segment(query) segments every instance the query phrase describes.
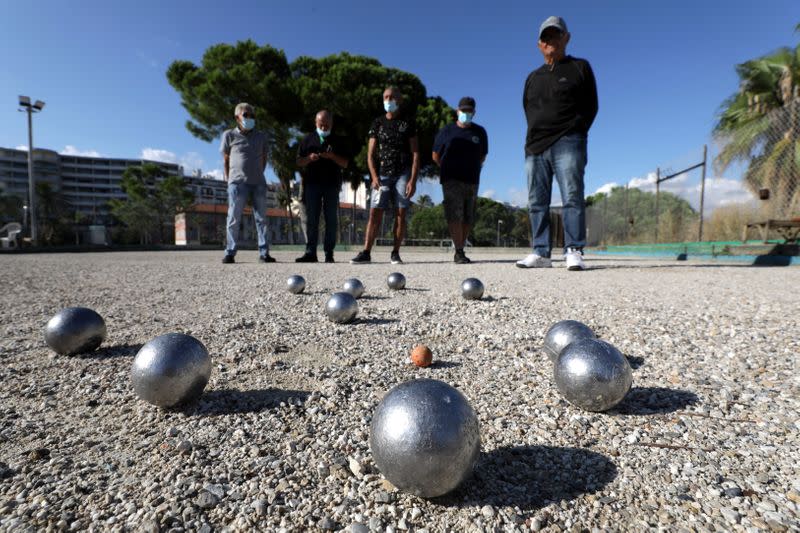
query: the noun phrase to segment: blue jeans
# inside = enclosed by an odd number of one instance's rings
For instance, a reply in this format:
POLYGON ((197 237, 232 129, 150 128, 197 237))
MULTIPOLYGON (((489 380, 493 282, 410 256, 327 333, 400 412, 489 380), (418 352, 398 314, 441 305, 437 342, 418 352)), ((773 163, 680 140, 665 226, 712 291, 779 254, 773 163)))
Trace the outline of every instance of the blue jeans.
POLYGON ((243 183, 228 183, 227 243, 226 248, 226 255, 235 256, 237 249, 237 242, 244 209, 248 196, 252 196, 253 212, 257 232, 259 253, 262 257, 267 255, 269 250, 266 213, 266 183, 255 185, 251 185, 243 183))
POLYGON ((526 156, 526 169, 528 184, 528 207, 533 239, 533 251, 543 257, 551 257, 550 222, 550 207, 553 177, 557 180, 562 198, 565 248, 573 248, 581 250, 585 245, 586 235, 584 188, 584 172, 587 161, 587 138, 586 134, 572 133, 563 136, 541 154, 526 156))
POLYGON ((386 187, 389 189, 382 194, 380 190, 371 189, 371 193, 370 208, 387 209, 393 204, 398 208, 405 209, 409 208, 411 203, 410 199, 406 196, 406 187, 410 178, 410 168, 398 176, 392 177, 379 175, 379 181, 381 188, 386 187))
POLYGON ((306 252, 316 255, 316 251, 319 235, 319 226, 320 214, 324 211, 325 231, 323 247, 325 254, 332 254, 336 243, 337 221, 337 215, 340 187, 335 185, 306 184, 304 188, 307 223, 307 237, 306 252))

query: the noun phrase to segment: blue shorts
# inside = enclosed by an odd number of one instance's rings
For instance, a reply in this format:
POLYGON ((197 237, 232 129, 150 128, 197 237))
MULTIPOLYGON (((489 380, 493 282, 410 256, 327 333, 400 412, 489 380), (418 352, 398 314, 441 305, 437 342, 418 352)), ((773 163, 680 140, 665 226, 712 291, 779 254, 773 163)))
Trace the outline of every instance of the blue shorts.
POLYGON ((371 195, 370 204, 372 208, 386 209, 393 205, 398 208, 405 209, 409 208, 411 203, 406 194, 406 189, 410 175, 410 170, 394 177, 379 176, 380 190, 371 189, 371 195))

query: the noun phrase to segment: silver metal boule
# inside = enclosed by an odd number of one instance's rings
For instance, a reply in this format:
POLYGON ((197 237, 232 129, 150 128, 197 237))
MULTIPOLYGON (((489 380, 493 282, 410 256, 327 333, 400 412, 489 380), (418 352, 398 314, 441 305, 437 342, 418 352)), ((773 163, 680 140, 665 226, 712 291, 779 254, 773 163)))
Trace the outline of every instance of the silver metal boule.
POLYGON ((592 339, 596 338, 595 333, 586 325, 578 321, 572 320, 565 320, 555 323, 547 332, 544 339, 543 349, 553 363, 565 347, 577 340, 584 339, 592 339))
POLYGON ((353 297, 357 299, 361 297, 365 291, 365 287, 363 283, 359 280, 355 278, 350 278, 345 281, 343 287, 344 291, 350 293, 353 297))
POLYGON ((401 290, 405 288, 406 280, 405 276, 399 272, 395 272, 390 274, 387 278, 387 284, 390 289, 395 290, 401 290))
POLYGON ((559 392, 572 404, 589 411, 605 411, 617 405, 625 396, 632 386, 632 370, 625 356, 611 344, 598 339, 580 339, 570 344, 561 352, 554 366, 554 379, 559 392))
POLYGON ((294 294, 299 294, 303 292, 305 288, 306 284, 305 280, 302 276, 298 275, 291 275, 287 280, 287 287, 290 292, 294 294))
POLYGON ((193 401, 200 396, 209 380, 212 369, 211 357, 203 344, 192 336, 180 333, 169 333, 157 337, 146 343, 136 355, 132 366, 131 377, 134 390, 139 398, 158 407, 170 407, 193 401))
POLYGON ((104 320, 96 311, 82 307, 67 307, 55 314, 47 323, 44 336, 47 345, 57 353, 63 355, 74 355, 80 353, 93 351, 100 346, 105 339, 107 332, 104 320))
POLYGON ((465 299, 478 300, 484 295, 484 285, 478 278, 467 278, 462 282, 461 287, 462 295, 465 299))
POLYGON ((397 488, 426 499, 449 493, 470 476, 480 450, 480 436, 478 419, 467 399, 456 389, 441 381, 430 379, 419 379, 405 382, 394 387, 384 396, 373 414, 370 431, 369 444, 374 461, 381 473, 397 488))
POLYGON ((342 324, 347 323, 353 320, 357 314, 358 310, 358 305, 354 296, 347 292, 336 292, 328 300, 325 308, 328 318, 333 322, 342 324))

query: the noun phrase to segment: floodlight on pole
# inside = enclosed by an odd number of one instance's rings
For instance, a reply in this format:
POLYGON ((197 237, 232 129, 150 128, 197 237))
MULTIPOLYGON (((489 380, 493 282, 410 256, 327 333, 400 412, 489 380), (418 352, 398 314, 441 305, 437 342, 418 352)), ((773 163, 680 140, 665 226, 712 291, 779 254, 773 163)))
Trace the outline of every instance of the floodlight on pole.
POLYGON ((28 213, 30 217, 30 234, 31 244, 35 245, 37 241, 37 231, 35 203, 35 192, 33 170, 33 145, 32 122, 32 114, 41 111, 45 106, 45 101, 37 100, 31 105, 31 98, 20 94, 19 99, 20 112, 27 112, 28 124, 28 176, 29 200, 28 204, 29 208, 28 213))

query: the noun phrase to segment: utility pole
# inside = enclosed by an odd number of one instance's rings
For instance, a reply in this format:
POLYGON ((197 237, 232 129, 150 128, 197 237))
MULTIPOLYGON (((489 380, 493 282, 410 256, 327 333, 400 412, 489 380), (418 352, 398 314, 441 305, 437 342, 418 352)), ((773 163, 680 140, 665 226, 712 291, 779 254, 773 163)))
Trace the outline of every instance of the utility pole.
POLYGON ((32 105, 30 97, 21 95, 19 97, 19 104, 23 109, 18 110, 22 112, 27 112, 28 128, 28 182, 29 194, 28 211, 30 218, 30 237, 32 245, 36 245, 37 241, 36 201, 35 194, 35 187, 33 169, 33 151, 32 114, 40 112, 46 104, 38 99, 32 105))

